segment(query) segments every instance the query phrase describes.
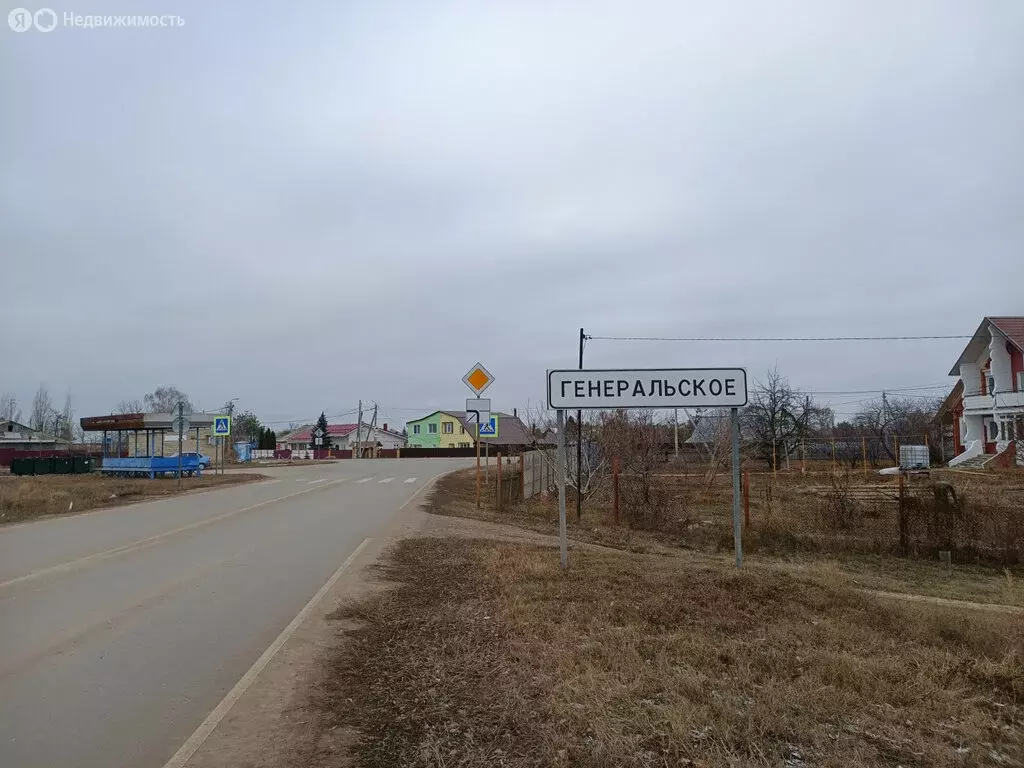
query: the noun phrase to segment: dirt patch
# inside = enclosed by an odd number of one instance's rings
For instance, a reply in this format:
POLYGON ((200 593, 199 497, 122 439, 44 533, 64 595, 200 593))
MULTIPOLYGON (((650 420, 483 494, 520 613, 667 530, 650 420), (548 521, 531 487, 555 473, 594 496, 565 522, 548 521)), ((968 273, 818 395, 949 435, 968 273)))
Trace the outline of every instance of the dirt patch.
POLYGON ((53 515, 76 513, 107 506, 118 506, 130 503, 266 479, 266 476, 254 473, 206 474, 199 478, 183 478, 181 492, 176 479, 160 478, 153 480, 138 478, 113 478, 98 473, 85 475, 0 476, 0 525, 53 515))
MULTIPOLYGON (((338 618, 359 623, 330 669, 338 694, 325 691, 322 702, 326 728, 357 728, 362 736, 354 751, 361 766, 560 766, 811 765, 906 766, 1013 765, 1024 760, 1024 634, 1018 619, 993 615, 980 622, 949 609, 881 600, 781 574, 743 573, 670 559, 579 551, 568 574, 560 571, 550 549, 514 542, 416 538, 399 543, 382 575, 401 586, 340 612, 338 618)), ((311 755, 308 765, 326 765, 330 755, 311 755)))

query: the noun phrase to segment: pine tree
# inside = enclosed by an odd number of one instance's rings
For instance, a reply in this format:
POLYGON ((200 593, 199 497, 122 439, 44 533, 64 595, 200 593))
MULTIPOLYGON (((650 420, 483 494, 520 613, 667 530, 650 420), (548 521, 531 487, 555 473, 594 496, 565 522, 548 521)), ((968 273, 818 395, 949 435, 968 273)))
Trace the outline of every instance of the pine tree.
POLYGON ((268 427, 267 430, 267 441, 269 450, 276 450, 276 432, 268 427))
POLYGON ((329 433, 328 423, 324 412, 322 412, 316 423, 316 428, 322 432, 322 441, 320 445, 316 445, 314 437, 313 443, 313 447, 326 450, 331 448, 331 439, 329 433))

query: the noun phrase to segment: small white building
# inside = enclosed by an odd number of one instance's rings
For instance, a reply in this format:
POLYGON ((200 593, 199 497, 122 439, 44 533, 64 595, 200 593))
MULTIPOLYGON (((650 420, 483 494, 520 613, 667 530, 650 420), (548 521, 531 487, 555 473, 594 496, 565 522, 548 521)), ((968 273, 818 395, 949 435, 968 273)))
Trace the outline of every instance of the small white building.
MULTIPOLYGON (((358 433, 359 442, 364 452, 376 450, 390 450, 406 447, 406 437, 400 433, 389 430, 387 424, 372 427, 364 423, 358 433)), ((351 450, 355 448, 357 437, 357 424, 328 424, 328 432, 332 449, 351 450)), ((303 450, 311 450, 317 447, 314 443, 313 432, 316 426, 310 426, 279 438, 277 443, 278 449, 303 450)))
POLYGON ((6 420, 0 420, 0 448, 7 448, 17 450, 52 450, 60 448, 64 448, 68 445, 67 441, 56 438, 17 422, 6 420))

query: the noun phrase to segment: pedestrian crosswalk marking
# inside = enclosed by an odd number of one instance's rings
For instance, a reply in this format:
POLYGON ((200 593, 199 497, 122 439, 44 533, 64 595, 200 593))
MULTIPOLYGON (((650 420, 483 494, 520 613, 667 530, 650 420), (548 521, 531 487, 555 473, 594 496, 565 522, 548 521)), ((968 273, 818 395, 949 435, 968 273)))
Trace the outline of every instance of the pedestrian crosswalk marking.
POLYGON ((388 477, 388 478, 381 479, 378 484, 384 484, 392 482, 395 479, 392 477, 388 477))
POLYGON ((356 481, 356 483, 364 483, 368 482, 373 479, 372 475, 371 477, 366 477, 356 481))
POLYGON ((320 483, 325 482, 326 478, 321 478, 319 479, 312 480, 307 484, 316 484, 320 483))
POLYGON ((410 477, 406 479, 403 482, 407 484, 415 482, 418 478, 414 477, 410 477))

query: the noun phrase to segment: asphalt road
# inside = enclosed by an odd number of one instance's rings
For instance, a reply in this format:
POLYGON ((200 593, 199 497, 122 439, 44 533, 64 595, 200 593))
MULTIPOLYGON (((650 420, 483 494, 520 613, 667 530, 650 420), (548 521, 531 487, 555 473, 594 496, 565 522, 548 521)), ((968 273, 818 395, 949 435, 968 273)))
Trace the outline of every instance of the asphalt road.
POLYGON ((463 459, 352 460, 318 467, 270 468, 270 481, 0 529, 0 765, 4 768, 160 768, 361 542, 386 530, 403 504, 435 475, 466 464, 463 459))

